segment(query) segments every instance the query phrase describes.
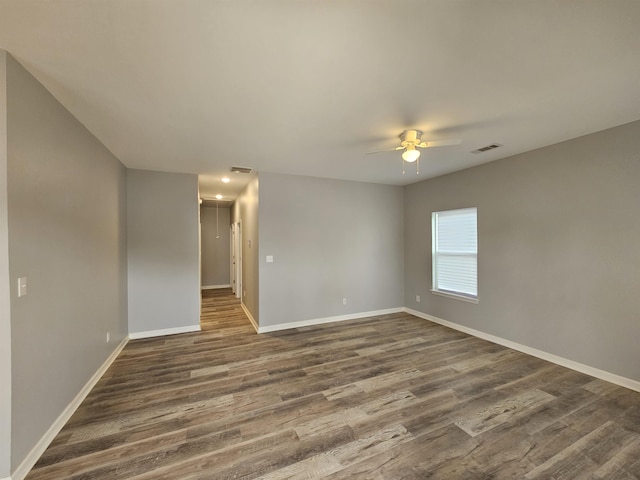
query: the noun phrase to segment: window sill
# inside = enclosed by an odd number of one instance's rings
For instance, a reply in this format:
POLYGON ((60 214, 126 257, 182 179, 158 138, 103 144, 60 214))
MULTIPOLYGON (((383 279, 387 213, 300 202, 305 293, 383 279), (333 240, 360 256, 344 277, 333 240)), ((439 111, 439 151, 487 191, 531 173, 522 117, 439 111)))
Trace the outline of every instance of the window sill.
POLYGON ((477 304, 479 303, 479 299, 476 297, 472 297, 445 291, 435 290, 430 290, 433 294, 446 297, 463 301, 470 303, 477 304))

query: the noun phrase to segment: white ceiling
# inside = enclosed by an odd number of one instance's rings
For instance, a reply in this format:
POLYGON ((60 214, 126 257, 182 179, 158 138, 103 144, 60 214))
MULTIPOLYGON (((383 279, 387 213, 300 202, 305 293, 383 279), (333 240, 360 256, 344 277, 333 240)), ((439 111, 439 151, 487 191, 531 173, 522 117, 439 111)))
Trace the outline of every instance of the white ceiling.
POLYGON ((234 198, 248 179, 232 174, 227 187, 218 181, 234 164, 265 171, 403 185, 640 119, 640 1, 634 0, 314 0, 64 0, 0 0, 0 47, 9 51, 128 167, 200 174, 202 195, 234 198), (369 151, 390 148, 398 143, 397 135, 405 128, 421 128, 425 139, 461 138, 461 145, 425 150, 418 177, 410 167, 403 176, 399 152, 365 155, 369 151), (501 148, 478 156, 470 151, 494 142, 505 145, 501 148))

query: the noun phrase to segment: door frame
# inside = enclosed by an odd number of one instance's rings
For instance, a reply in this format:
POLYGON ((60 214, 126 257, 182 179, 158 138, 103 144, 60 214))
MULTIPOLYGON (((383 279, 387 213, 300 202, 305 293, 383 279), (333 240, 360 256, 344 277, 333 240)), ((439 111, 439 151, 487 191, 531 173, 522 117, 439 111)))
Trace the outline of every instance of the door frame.
POLYGON ((241 222, 240 220, 235 224, 236 226, 235 244, 234 246, 236 254, 235 271, 235 295, 242 303, 242 294, 243 290, 242 281, 242 262, 243 264, 242 255, 242 229, 241 222))
POLYGON ((236 249, 236 224, 231 222, 230 229, 230 282, 232 291, 235 295, 236 291, 236 267, 235 269, 236 261, 235 255, 236 249))

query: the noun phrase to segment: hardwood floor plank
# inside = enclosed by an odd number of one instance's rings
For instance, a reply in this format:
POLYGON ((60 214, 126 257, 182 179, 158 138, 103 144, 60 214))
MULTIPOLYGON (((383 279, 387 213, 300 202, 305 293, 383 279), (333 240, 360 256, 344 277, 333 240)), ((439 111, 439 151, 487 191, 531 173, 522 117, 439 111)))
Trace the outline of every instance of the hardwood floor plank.
POLYGON ((393 479, 408 478, 431 478, 432 474, 426 474, 436 470, 448 461, 453 460, 463 461, 477 446, 477 441, 453 425, 451 424, 418 437, 414 437, 412 441, 402 443, 382 452, 371 458, 362 458, 353 462, 345 468, 328 477, 333 480, 341 479, 360 478, 364 479, 375 478, 393 479))
POLYGON ((196 478, 204 472, 210 476, 213 471, 222 478, 255 478, 269 461, 270 457, 280 450, 289 450, 295 448, 297 438, 293 430, 283 430, 248 441, 242 441, 232 446, 202 452, 179 459, 166 465, 147 465, 143 473, 128 477, 133 480, 172 480, 176 478, 196 478), (223 472, 229 472, 225 476, 223 472))
POLYGON ((547 393, 534 389, 515 396, 510 397, 481 410, 477 411, 470 415, 455 422, 456 425, 473 437, 526 413, 535 407, 550 402, 557 398, 547 393))
POLYGON ((629 470, 633 468, 633 466, 637 464, 640 457, 640 440, 637 436, 626 442, 603 463, 594 472, 594 477, 598 479, 625 478, 632 478, 632 474, 629 470))

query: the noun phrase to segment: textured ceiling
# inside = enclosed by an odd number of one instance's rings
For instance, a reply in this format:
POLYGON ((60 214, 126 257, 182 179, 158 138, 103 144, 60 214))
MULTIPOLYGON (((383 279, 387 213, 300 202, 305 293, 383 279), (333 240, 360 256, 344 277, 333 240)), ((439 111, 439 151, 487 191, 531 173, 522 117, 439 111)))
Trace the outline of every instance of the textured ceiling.
POLYGON ((0 0, 0 47, 10 52, 128 167, 200 174, 204 197, 220 193, 232 199, 248 178, 235 175, 226 187, 218 181, 234 164, 265 171, 403 185, 640 119, 640 2, 636 0, 417 0, 357 1, 197 0, 0 0), (391 148, 398 143, 397 135, 405 128, 421 128, 426 139, 461 138, 461 145, 428 149, 421 158, 420 175, 410 166, 404 176, 398 151, 366 156, 368 151, 391 148), (494 142, 505 146, 478 156, 470 151, 494 142))

